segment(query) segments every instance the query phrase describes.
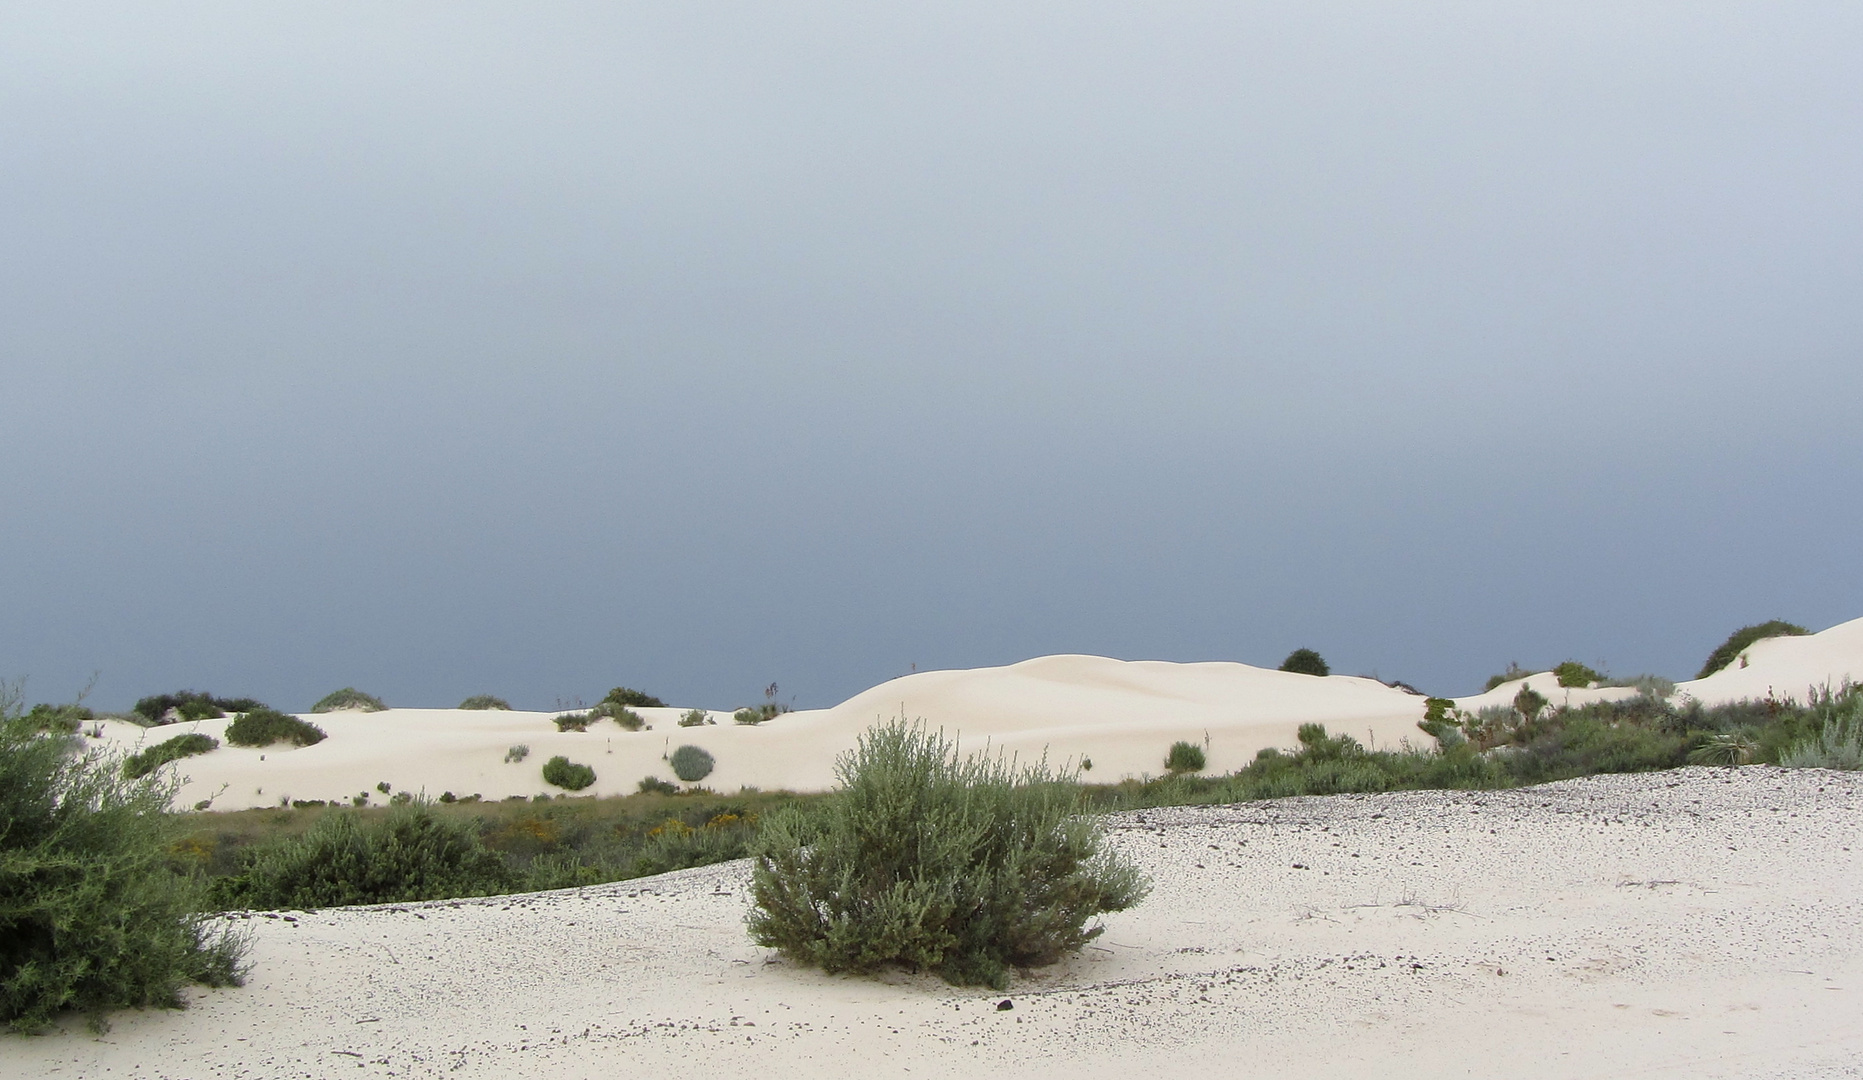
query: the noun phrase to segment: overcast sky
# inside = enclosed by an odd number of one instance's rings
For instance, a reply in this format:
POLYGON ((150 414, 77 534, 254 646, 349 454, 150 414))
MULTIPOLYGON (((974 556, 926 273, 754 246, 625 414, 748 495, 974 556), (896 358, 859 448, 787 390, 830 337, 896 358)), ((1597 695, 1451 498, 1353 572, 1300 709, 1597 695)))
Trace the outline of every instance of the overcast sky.
POLYGON ((798 707, 826 706, 907 670, 1001 664, 1056 652, 1273 665, 1299 645, 1319 649, 1336 669, 1465 694, 1512 660, 1688 677, 1735 626, 1778 616, 1819 629, 1863 614, 1863 6, 1833 3, 1057 3, 901 5, 681 2, 661 4, 7 4, 0 37, 0 676, 28 676, 31 700, 67 700, 97 671, 96 707, 186 686, 297 708, 350 683, 401 705, 447 706, 484 691, 539 709, 627 683, 682 703, 735 707, 775 680, 798 707))

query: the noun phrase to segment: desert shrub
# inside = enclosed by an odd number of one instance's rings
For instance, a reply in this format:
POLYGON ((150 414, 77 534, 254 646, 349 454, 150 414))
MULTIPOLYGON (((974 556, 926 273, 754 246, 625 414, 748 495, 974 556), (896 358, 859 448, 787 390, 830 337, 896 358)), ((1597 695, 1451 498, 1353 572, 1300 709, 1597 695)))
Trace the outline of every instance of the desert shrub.
POLYGON ((492 695, 482 694, 468 697, 457 707, 462 710, 493 710, 510 711, 512 707, 506 700, 492 695))
POLYGON ((1690 764, 1728 766, 1739 766, 1751 762, 1759 747, 1753 738, 1743 732, 1722 732, 1707 736, 1687 755, 1690 764))
POLYGON ((242 714, 226 727, 224 734, 226 741, 233 745, 249 747, 264 747, 279 742, 290 742, 301 747, 313 745, 327 737, 321 728, 305 720, 267 708, 261 708, 242 714))
POLYGON ((679 790, 676 785, 653 776, 649 776, 642 779, 637 785, 637 792, 644 794, 655 793, 669 795, 677 794, 679 790))
POLYGON ((1666 699, 1675 693, 1675 682, 1662 676, 1646 674, 1624 678, 1611 678, 1602 680, 1600 685, 1604 687, 1626 687, 1635 688, 1643 696, 1656 699, 1666 699))
POLYGON ((1696 678, 1705 678, 1729 666, 1740 654, 1757 641, 1772 637, 1785 636, 1801 636, 1810 633, 1805 627, 1779 620, 1772 620, 1764 623, 1741 627, 1711 653, 1696 678))
POLYGON ((593 784, 596 778, 594 770, 588 766, 572 762, 563 755, 553 757, 543 766, 542 775, 544 780, 552 785, 573 791, 581 790, 593 784))
POLYGON ((131 711, 151 725, 163 724, 171 710, 176 712, 181 721, 190 721, 222 717, 230 713, 240 713, 266 708, 263 703, 251 698, 219 698, 207 693, 190 690, 183 690, 170 694, 153 695, 137 700, 131 711))
POLYGON ((1458 722, 1454 699, 1427 696, 1425 703, 1425 715, 1418 723, 1418 727, 1435 738, 1440 748, 1445 749, 1464 741, 1465 737, 1458 722))
POLYGON ((961 759, 956 745, 903 719, 865 732, 856 749, 836 760, 841 791, 811 807, 782 809, 766 822, 753 870, 750 930, 756 942, 828 971, 870 971, 888 964, 936 972, 952 983, 1005 986, 1009 969, 1051 963, 1095 938, 1103 928, 1086 925, 1096 914, 1130 908, 1149 888, 1138 870, 1106 847, 1102 823, 1082 805, 1076 785, 1056 779, 1042 766, 1020 770, 980 754, 961 759))
POLYGON ((107 1009, 182 1005, 178 990, 183 983, 235 984, 241 981, 244 941, 200 914, 203 903, 201 882, 172 868, 168 850, 179 822, 166 810, 176 785, 160 773, 125 778, 119 760, 104 754, 74 752, 67 736, 39 733, 14 717, 0 719, 0 1023, 17 1031, 40 1031, 64 1010, 87 1011, 98 1028, 107 1009))
POLYGON ((514 763, 523 761, 530 753, 529 745, 520 744, 512 746, 508 749, 504 759, 506 763, 514 763))
POLYGON ((715 724, 706 710, 699 708, 693 708, 683 713, 678 720, 678 725, 682 727, 691 727, 715 724))
POLYGON ((618 687, 611 690, 602 700, 619 705, 637 708, 666 708, 666 703, 660 699, 640 691, 622 687, 618 687))
POLYGON ((77 704, 52 704, 40 703, 33 706, 23 719, 24 724, 33 731, 60 734, 73 734, 78 732, 82 724, 95 720, 95 713, 87 707, 77 704))
POLYGON ((1538 674, 1536 670, 1523 668, 1516 662, 1510 662, 1508 669, 1502 673, 1489 677, 1484 684, 1484 692, 1491 691, 1505 683, 1525 678, 1533 674, 1538 674))
POLYGON ((628 706, 609 701, 602 701, 589 710, 592 716, 612 719, 617 725, 628 731, 639 731, 647 726, 643 717, 628 706))
POLYGON ((388 707, 378 698, 349 686, 326 695, 313 705, 311 710, 313 714, 337 711, 354 710, 369 712, 383 711, 388 707))
POLYGON ((1602 682, 1604 677, 1597 671, 1575 660, 1566 660, 1553 669, 1558 685, 1564 688, 1588 688, 1594 683, 1602 682))
POLYGON ((1172 773, 1193 773, 1202 771, 1206 765, 1206 756, 1203 748, 1192 742, 1178 741, 1170 747, 1165 760, 1165 768, 1172 773))
POLYGON ((208 753, 218 748, 220 744, 217 739, 198 733, 189 733, 169 739, 126 757, 122 767, 126 778, 133 779, 147 775, 164 764, 190 756, 208 753))
POLYGON ((585 732, 593 719, 592 713, 587 712, 569 713, 556 716, 554 722, 558 731, 570 731, 585 732))
POLYGON ((1818 725, 1813 734, 1794 743, 1779 755, 1779 765, 1786 767, 1807 767, 1852 770, 1863 769, 1863 687, 1847 687, 1837 695, 1826 694, 1813 700, 1811 711, 1818 725))
POLYGON ((1318 652, 1307 648, 1299 648, 1290 653, 1280 666, 1279 671, 1318 676, 1330 676, 1330 667, 1318 652))
POLYGON ((1536 719, 1549 703, 1545 697, 1527 685, 1523 685, 1513 699, 1513 708, 1524 720, 1529 721, 1536 719))
POLYGON ((669 759, 670 766, 679 780, 688 783, 695 783, 703 779, 713 771, 715 762, 713 756, 701 747, 688 744, 675 749, 669 759))
POLYGON ((514 888, 519 879, 496 853, 485 849, 472 825, 440 816, 426 802, 409 802, 392 808, 382 817, 369 821, 353 810, 326 811, 302 836, 287 837, 250 849, 244 855, 242 872, 214 882, 214 899, 224 907, 309 909, 360 904, 400 902, 493 894, 514 888))
POLYGON ((739 709, 733 714, 735 723, 742 725, 757 725, 763 723, 767 718, 760 709, 747 707, 739 709))

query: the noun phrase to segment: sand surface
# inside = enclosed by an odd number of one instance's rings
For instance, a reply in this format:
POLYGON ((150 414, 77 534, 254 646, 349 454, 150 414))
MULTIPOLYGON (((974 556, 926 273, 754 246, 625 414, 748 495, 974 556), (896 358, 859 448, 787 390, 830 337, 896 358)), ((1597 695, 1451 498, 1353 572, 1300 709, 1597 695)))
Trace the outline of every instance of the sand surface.
POLYGON ((1137 909, 1108 917, 1106 934, 1080 957, 1016 981, 1008 994, 956 989, 924 976, 832 977, 795 967, 752 945, 745 934, 747 864, 740 862, 588 889, 466 901, 249 917, 255 969, 246 988, 194 991, 192 1009, 121 1014, 102 1038, 72 1022, 56 1035, 0 1043, 0 1072, 9 1077, 836 1077, 844 1076, 1203 1077, 1863 1077, 1863 775, 1754 767, 1592 778, 1500 793, 1405 793, 1140 812, 1114 818, 1115 840, 1156 878, 1156 892, 1137 909))

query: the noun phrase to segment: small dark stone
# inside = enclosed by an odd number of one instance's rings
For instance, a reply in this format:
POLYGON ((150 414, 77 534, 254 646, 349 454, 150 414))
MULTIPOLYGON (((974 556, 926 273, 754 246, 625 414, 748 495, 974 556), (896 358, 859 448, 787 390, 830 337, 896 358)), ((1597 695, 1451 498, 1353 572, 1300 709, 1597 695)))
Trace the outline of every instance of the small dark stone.
POLYGON ((1005 1011, 1013 1009, 1013 1002, 1007 998, 997 1003, 996 1008, 999 1011, 1005 1011))

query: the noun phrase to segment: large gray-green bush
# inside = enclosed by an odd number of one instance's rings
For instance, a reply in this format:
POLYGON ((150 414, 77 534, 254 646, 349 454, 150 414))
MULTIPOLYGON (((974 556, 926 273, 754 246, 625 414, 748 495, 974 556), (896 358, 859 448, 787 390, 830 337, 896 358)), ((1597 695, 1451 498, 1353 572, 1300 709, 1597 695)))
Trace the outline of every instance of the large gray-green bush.
POLYGON ((166 852, 179 824, 167 808, 176 784, 168 769, 137 777, 125 776, 121 759, 75 746, 67 735, 40 733, 12 717, 0 717, 0 1024, 21 1031, 39 1030, 67 1009, 88 1012, 98 1027, 106 1010, 123 1007, 180 1006, 179 988, 190 981, 220 986, 240 982, 243 941, 204 915, 201 883, 172 869, 166 852))
POLYGON ((961 756, 955 743, 900 719, 863 734, 856 749, 836 761, 841 790, 822 803, 782 810, 767 820, 753 871, 751 933, 756 942, 828 971, 870 971, 889 965, 936 972, 952 983, 1005 986, 1010 968, 1050 964, 1099 935, 1094 916, 1136 905, 1150 887, 1135 867, 1107 847, 1102 820, 1086 811, 1077 785, 1038 766, 1020 769, 984 755, 961 756))

